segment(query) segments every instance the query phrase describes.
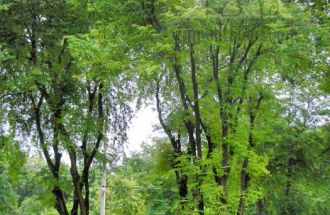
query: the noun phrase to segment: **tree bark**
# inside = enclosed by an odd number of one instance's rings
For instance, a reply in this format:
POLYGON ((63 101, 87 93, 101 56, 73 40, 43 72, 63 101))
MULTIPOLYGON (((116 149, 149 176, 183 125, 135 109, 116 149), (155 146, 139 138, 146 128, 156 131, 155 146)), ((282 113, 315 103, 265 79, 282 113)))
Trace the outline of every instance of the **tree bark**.
POLYGON ((174 136, 173 133, 170 128, 166 125, 164 120, 163 117, 160 98, 160 80, 156 80, 156 104, 158 116, 160 123, 162 127, 169 139, 172 145, 174 151, 173 166, 175 173, 176 178, 176 182, 178 187, 180 199, 181 201, 182 209, 184 209, 185 201, 186 197, 188 193, 188 189, 187 185, 188 181, 188 177, 179 169, 179 164, 180 164, 178 160, 182 154, 181 147, 180 139, 180 135, 179 134, 177 140, 174 136))
MULTIPOLYGON (((244 214, 245 202, 245 196, 250 180, 251 179, 249 174, 247 171, 248 161, 249 163, 248 157, 245 157, 241 168, 241 185, 240 198, 238 211, 238 215, 242 215, 244 214)), ((260 91, 259 97, 257 100, 257 102, 254 110, 250 109, 249 114, 249 125, 250 125, 248 141, 248 150, 252 150, 253 149, 255 144, 253 135, 255 124, 255 120, 257 112, 259 111, 261 102, 263 98, 263 95, 260 91)), ((252 99, 250 97, 250 103, 252 103, 252 99)))
MULTIPOLYGON (((54 151, 56 160, 55 161, 55 165, 54 165, 44 139, 44 133, 41 126, 41 113, 40 109, 43 102, 43 94, 39 100, 38 104, 36 105, 32 95, 30 97, 33 104, 35 115, 35 119, 39 141, 49 169, 51 172, 54 178, 58 181, 59 177, 58 172, 59 174, 59 169, 61 156, 57 155, 56 154, 56 150, 55 153, 54 151)), ((60 215, 67 215, 69 214, 65 204, 63 193, 60 187, 56 186, 55 185, 52 191, 52 192, 55 196, 56 200, 55 208, 56 208, 60 215)))
POLYGON ((285 197, 284 198, 283 206, 281 214, 286 215, 295 214, 295 210, 293 205, 291 204, 290 199, 290 195, 292 184, 291 178, 293 173, 293 167, 295 163, 295 161, 291 156, 288 160, 287 173, 287 179, 284 192, 285 197))
POLYGON ((193 92, 194 98, 193 109, 195 117, 195 132, 197 151, 197 156, 198 158, 202 158, 202 154, 201 137, 201 120, 199 104, 198 89, 198 85, 196 75, 196 65, 193 47, 193 44, 190 44, 190 50, 191 72, 191 78, 193 86, 193 92))
MULTIPOLYGON (((193 110, 195 117, 195 137, 197 149, 197 157, 198 159, 202 159, 202 155, 201 134, 201 120, 199 104, 198 86, 197 79, 196 62, 194 54, 193 44, 191 42, 190 44, 190 49, 189 49, 191 68, 191 78, 193 86, 193 91, 194 101, 192 105, 193 110)), ((197 207, 199 211, 199 214, 204 214, 204 205, 203 196, 201 193, 200 188, 202 184, 202 176, 204 175, 205 169, 206 168, 200 167, 201 173, 202 174, 198 174, 196 178, 198 186, 197 191, 198 200, 197 207)))
MULTIPOLYGON (((181 76, 181 69, 178 61, 177 56, 174 56, 174 61, 173 68, 179 87, 180 96, 183 107, 185 112, 184 121, 185 126, 188 133, 188 137, 190 145, 190 148, 189 153, 194 157, 192 158, 196 158, 197 154, 196 153, 196 144, 194 136, 194 126, 193 124, 188 118, 190 114, 189 106, 188 97, 186 93, 186 88, 184 82, 184 81, 181 76)), ((173 36, 175 43, 175 54, 177 54, 180 52, 179 37, 174 31, 173 36)))
POLYGON ((227 193, 227 180, 230 169, 228 166, 228 152, 229 154, 227 142, 228 130, 228 119, 224 106, 223 92, 220 81, 219 80, 219 47, 217 46, 214 51, 211 45, 210 50, 213 69, 213 78, 215 82, 217 94, 217 96, 219 104, 219 116, 221 121, 220 123, 221 131, 222 146, 221 144, 222 150, 222 160, 221 162, 224 174, 221 177, 221 184, 223 189, 224 199, 227 193))

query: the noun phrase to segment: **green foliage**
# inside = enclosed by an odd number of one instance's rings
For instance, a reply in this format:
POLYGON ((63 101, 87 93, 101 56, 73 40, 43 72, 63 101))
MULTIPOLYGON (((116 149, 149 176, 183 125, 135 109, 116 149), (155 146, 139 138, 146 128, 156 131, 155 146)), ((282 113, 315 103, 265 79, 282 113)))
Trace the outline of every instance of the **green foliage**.
POLYGON ((9 136, 0 136, 0 196, 0 200, 2 203, 0 207, 0 214, 13 214, 17 211, 18 203, 18 195, 15 191, 14 187, 18 185, 21 175, 22 170, 22 166, 25 161, 25 154, 19 150, 19 145, 9 136))
MULTIPOLYGON (((153 146, 144 145, 142 153, 135 154, 130 158, 126 159, 123 166, 117 168, 113 176, 110 176, 109 183, 108 195, 113 195, 112 198, 119 199, 113 202, 107 203, 114 208, 118 207, 121 211, 130 209, 139 208, 135 214, 173 214, 174 206, 177 200, 177 194, 174 176, 170 166, 170 159, 167 153, 169 149, 169 145, 161 139, 155 140, 153 146), (125 185, 125 186, 130 186, 121 194, 115 195, 116 192, 120 192, 120 188, 125 185), (114 183, 119 180, 126 180, 126 182, 120 182, 123 184, 121 185, 114 186, 114 183), (135 200, 128 201, 124 201, 128 198, 132 198, 135 200), (124 202, 126 204, 120 204, 120 202, 124 202)), ((118 213, 122 215, 126 213, 118 213)), ((110 213, 112 211, 109 207, 110 213)))
MULTIPOLYGON (((0 214, 9 214, 16 215, 27 214, 54 215, 58 213, 56 211, 53 207, 54 203, 54 199, 51 194, 51 190, 53 185, 53 180, 49 177, 45 163, 39 156, 29 157, 21 150, 17 142, 12 140, 11 136, 1 136, 0 143, 0 188, 1 191, 0 196, 2 203, 0 209, 0 214)), ((62 185, 68 184, 68 178, 61 180, 62 185)))
POLYGON ((133 214, 140 215, 145 214, 145 203, 142 195, 139 191, 136 182, 123 177, 117 176, 112 176, 108 182, 108 193, 107 198, 112 200, 108 202, 106 209, 108 211, 108 214, 114 214, 121 215, 119 214, 135 215, 133 214))
POLYGON ((66 214, 77 205, 80 211, 89 206, 91 215, 99 213, 99 184, 101 176, 100 163, 110 162, 113 168, 108 180, 106 209, 108 214, 190 214, 330 214, 329 201, 329 95, 330 90, 329 59, 329 5, 326 1, 234 0, 209 1, 181 0, 126 0, 114 1, 46 0, 18 1, 0 0, 0 203, 0 214, 66 214), (120 159, 129 121, 132 116, 133 100, 139 106, 155 102, 161 128, 168 139, 155 139, 151 145, 142 145, 143 150, 128 158, 120 159), (26 148, 42 153, 45 160, 34 154, 25 152, 26 148), (99 150, 102 143, 110 146, 103 153, 99 150), (70 167, 65 161, 62 155, 69 155, 70 167), (67 209, 58 207, 63 203, 67 209))

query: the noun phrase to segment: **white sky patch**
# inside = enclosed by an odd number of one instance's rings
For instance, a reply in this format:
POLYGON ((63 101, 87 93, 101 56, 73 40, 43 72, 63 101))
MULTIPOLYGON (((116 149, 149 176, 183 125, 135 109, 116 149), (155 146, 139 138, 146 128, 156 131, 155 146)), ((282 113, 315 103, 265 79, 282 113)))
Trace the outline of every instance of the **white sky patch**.
POLYGON ((158 119, 157 112, 153 110, 152 111, 152 106, 145 106, 147 107, 143 107, 138 111, 136 113, 130 124, 129 128, 127 132, 128 138, 127 144, 125 144, 125 152, 129 157, 133 152, 140 151, 141 149, 141 143, 145 142, 147 143, 151 143, 152 139, 157 136, 159 136, 159 133, 153 129, 153 125, 159 124, 158 123, 158 119))

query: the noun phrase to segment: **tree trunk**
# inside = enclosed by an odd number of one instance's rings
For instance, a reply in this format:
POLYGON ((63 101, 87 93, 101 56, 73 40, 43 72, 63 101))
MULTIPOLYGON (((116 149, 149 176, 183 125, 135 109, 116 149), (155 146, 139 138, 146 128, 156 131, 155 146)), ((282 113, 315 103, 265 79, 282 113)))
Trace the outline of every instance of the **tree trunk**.
POLYGON ((100 215, 105 215, 105 210, 106 194, 106 168, 104 165, 104 168, 102 172, 101 188, 100 193, 101 193, 100 202, 100 215))
POLYGON ((291 204, 290 197, 290 193, 292 185, 291 178, 293 173, 292 172, 295 161, 293 158, 289 158, 288 162, 287 175, 287 181, 285 187, 285 195, 283 204, 282 213, 280 213, 284 215, 295 214, 295 210, 293 205, 291 204))
MULTIPOLYGON (((245 199, 246 192, 248 188, 250 180, 251 179, 249 174, 247 171, 248 164, 249 162, 248 157, 245 157, 241 168, 241 186, 239 206, 238 211, 238 215, 244 215, 245 199)), ((255 143, 253 134, 255 126, 255 121, 256 115, 259 110, 261 102, 263 98, 263 95, 261 91, 255 105, 255 109, 250 109, 249 114, 249 124, 250 124, 248 140, 248 150, 252 150, 254 147, 255 143)), ((252 98, 250 98, 250 102, 252 102, 252 98)))
POLYGON ((261 198, 263 199, 258 199, 257 204, 257 215, 267 215, 266 200, 265 198, 261 198))
POLYGON ((248 187, 248 184, 250 179, 249 175, 246 170, 246 169, 248 165, 248 160, 249 159, 245 158, 242 165, 241 176, 241 191, 239 204, 238 215, 243 215, 244 213, 245 201, 245 197, 246 191, 248 187))
POLYGON ((61 189, 57 186, 55 186, 52 191, 53 195, 54 194, 56 198, 56 203, 55 207, 59 213, 61 215, 69 215, 69 214, 66 207, 64 197, 61 189))

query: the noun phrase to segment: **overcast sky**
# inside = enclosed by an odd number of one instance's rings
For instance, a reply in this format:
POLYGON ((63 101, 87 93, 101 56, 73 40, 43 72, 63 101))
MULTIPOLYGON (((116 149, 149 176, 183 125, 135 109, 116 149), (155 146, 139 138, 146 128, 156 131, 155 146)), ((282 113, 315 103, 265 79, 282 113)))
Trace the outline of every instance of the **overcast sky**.
POLYGON ((158 119, 157 112, 152 110, 152 106, 148 106, 140 109, 132 120, 130 126, 128 130, 128 142, 125 147, 125 152, 129 155, 134 151, 138 151, 141 149, 140 146, 142 142, 145 142, 150 143, 153 137, 162 135, 159 132, 153 131, 153 125, 157 124, 158 123, 158 119))

